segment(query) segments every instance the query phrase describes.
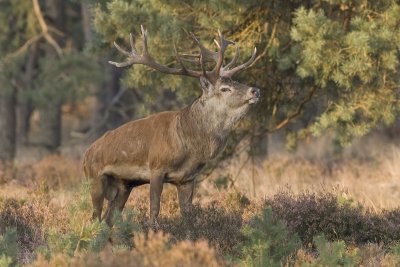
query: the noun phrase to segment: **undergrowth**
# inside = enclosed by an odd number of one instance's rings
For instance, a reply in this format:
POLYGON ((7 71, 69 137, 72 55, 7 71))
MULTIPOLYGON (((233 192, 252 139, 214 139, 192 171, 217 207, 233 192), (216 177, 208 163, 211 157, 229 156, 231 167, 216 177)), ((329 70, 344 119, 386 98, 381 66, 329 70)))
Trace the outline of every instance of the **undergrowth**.
POLYGON ((0 266, 19 266, 27 263, 33 266, 396 266, 400 264, 400 209, 373 213, 354 201, 329 193, 320 194, 308 193, 297 195, 287 192, 281 192, 261 202, 255 202, 238 193, 230 193, 214 197, 208 204, 196 204, 184 218, 176 211, 176 196, 166 200, 167 209, 171 214, 160 216, 160 230, 156 234, 147 227, 147 211, 143 203, 149 204, 147 196, 138 200, 139 207, 128 205, 121 214, 115 214, 113 218, 114 225, 111 230, 105 223, 91 220, 90 184, 84 182, 74 201, 64 208, 51 206, 45 192, 31 201, 19 201, 12 199, 0 199, 0 266))

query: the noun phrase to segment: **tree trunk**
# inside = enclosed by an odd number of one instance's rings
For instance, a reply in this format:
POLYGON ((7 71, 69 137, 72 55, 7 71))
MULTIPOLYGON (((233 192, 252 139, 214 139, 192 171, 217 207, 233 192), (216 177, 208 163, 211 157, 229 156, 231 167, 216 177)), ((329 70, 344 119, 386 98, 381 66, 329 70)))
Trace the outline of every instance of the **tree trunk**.
POLYGON ((26 95, 33 89, 34 73, 37 63, 38 47, 36 44, 32 46, 32 49, 29 54, 28 60, 25 66, 25 71, 24 76, 23 85, 18 93, 18 97, 17 112, 17 130, 18 144, 25 145, 29 143, 29 139, 30 121, 31 116, 34 109, 33 104, 31 98, 26 95))
POLYGON ((93 34, 91 22, 91 12, 90 5, 84 1, 82 1, 81 4, 81 9, 82 23, 85 41, 85 45, 92 45, 94 37, 93 34))
MULTIPOLYGON (((53 99, 46 99, 47 103, 39 108, 40 118, 39 124, 40 132, 40 144, 46 147, 50 150, 53 151, 61 145, 61 129, 62 125, 61 118, 61 102, 53 99)), ((57 29, 63 31, 64 25, 64 1, 60 0, 46 0, 46 7, 44 12, 48 18, 47 22, 49 26, 53 26, 57 29)), ((45 61, 58 61, 58 56, 54 48, 50 44, 46 43, 45 52, 45 61)), ((59 36, 53 34, 53 38, 60 44, 62 43, 59 36)))
POLYGON ((15 110, 16 98, 16 90, 12 87, 7 88, 0 88, 0 161, 4 162, 13 160, 15 155, 16 141, 16 114, 15 110))
POLYGON ((26 145, 29 144, 30 119, 33 111, 33 105, 31 100, 29 99, 23 98, 18 101, 17 114, 18 112, 17 121, 17 128, 18 144, 22 145, 26 145))
POLYGON ((121 89, 120 83, 120 79, 122 74, 122 70, 111 66, 105 66, 104 71, 108 73, 107 78, 104 83, 100 86, 98 91, 96 95, 96 103, 95 110, 92 117, 91 122, 91 129, 92 133, 90 137, 92 139, 96 139, 104 133, 107 129, 114 128, 120 125, 123 121, 120 115, 111 108, 110 109, 111 102, 119 93, 121 89))

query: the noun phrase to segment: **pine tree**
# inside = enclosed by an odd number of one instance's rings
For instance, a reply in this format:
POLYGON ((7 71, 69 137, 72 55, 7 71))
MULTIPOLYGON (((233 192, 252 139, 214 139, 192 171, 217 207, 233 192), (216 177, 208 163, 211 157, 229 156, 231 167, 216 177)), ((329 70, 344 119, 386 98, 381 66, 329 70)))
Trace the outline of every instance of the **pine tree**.
MULTIPOLYGON (((378 126, 393 124, 399 109, 398 100, 399 26, 399 5, 393 0, 368 1, 336 0, 302 1, 246 1, 234 0, 212 1, 169 1, 153 0, 149 1, 109 0, 97 5, 95 12, 95 27, 105 47, 109 48, 114 40, 127 43, 129 33, 139 34, 140 24, 146 25, 149 32, 149 46, 152 54, 163 63, 173 62, 173 42, 178 43, 178 51, 194 51, 195 47, 185 31, 196 33, 204 43, 212 47, 212 37, 218 27, 228 37, 240 44, 245 58, 254 44, 259 50, 257 61, 251 69, 241 74, 238 78, 263 89, 263 102, 257 106, 250 123, 244 123, 242 130, 260 135, 279 129, 295 121, 304 129, 295 133, 294 137, 323 134, 328 130, 336 131, 339 143, 343 145, 349 142, 353 136, 362 136, 378 126)), ((196 81, 147 71, 146 67, 136 66, 126 71, 123 80, 125 84, 142 89, 147 100, 154 100, 158 92, 165 87, 175 90, 181 99, 192 99, 196 93, 196 81)), ((300 128, 292 124, 292 129, 300 128)))
POLYGON ((80 3, 75 1, 44 1, 34 0, 30 1, 16 0, 16 1, 0 1, 0 22, 7 27, 0 28, 0 78, 1 82, 0 95, 1 106, 0 121, 1 130, 0 139, 0 159, 6 161, 12 160, 15 153, 17 128, 21 143, 28 143, 28 137, 30 117, 34 108, 40 111, 40 131, 41 140, 36 140, 50 149, 56 149, 61 143, 61 105, 75 101, 88 94, 88 88, 90 84, 98 84, 100 80, 98 64, 93 56, 86 53, 82 40, 81 19, 79 11, 80 3))

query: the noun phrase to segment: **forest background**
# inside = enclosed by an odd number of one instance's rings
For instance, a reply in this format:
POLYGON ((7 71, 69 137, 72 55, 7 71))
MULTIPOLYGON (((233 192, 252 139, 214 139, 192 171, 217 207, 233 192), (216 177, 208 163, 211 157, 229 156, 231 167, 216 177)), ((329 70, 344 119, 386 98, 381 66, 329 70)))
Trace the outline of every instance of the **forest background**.
MULTIPOLYGON (((124 47, 129 47, 129 33, 140 36, 140 25, 144 25, 149 31, 149 48, 154 58, 165 64, 175 64, 174 43, 179 51, 197 53, 196 46, 188 33, 194 32, 209 49, 217 49, 213 43, 219 28, 227 38, 240 45, 241 61, 247 60, 255 46, 259 50, 251 68, 237 75, 238 81, 261 88, 262 100, 251 111, 231 136, 226 151, 207 166, 199 178, 198 203, 206 206, 228 191, 255 202, 287 190, 294 200, 298 194, 327 194, 347 203, 360 203, 365 211, 369 210, 381 215, 384 210, 397 209, 400 195, 399 100, 400 86, 400 5, 394 0, 305 0, 282 1, 230 0, 215 1, 135 0, 14 0, 0 0, 0 185, 2 203, 15 199, 20 212, 25 204, 39 198, 53 208, 69 209, 77 195, 83 179, 80 163, 84 150, 105 132, 131 120, 164 110, 177 110, 191 103, 200 93, 199 82, 192 78, 163 75, 140 65, 120 70, 109 64, 109 60, 123 60, 113 45, 114 40, 124 47)), ((19 249, 17 260, 8 255, 11 264, 32 262, 38 254, 37 248, 46 244, 50 256, 50 235, 43 221, 40 226, 43 239, 30 250, 26 248, 17 229, 19 249)), ((216 247, 211 239, 211 249, 216 249, 218 255, 234 254, 232 258, 245 264, 247 259, 216 247)), ((138 198, 145 202, 146 188, 129 202, 133 208, 138 198)), ((13 223, 4 223, 0 228, 5 237, 13 223)), ((81 248, 77 237, 72 246, 78 252, 81 248)), ((226 51, 228 59, 234 55, 234 49, 226 51)), ((174 213, 168 209, 163 211, 166 218, 174 213)), ((379 248, 386 256, 387 247, 379 248)), ((208 238, 200 235, 192 240, 208 238)), ((398 221, 393 228, 400 229, 398 221)))

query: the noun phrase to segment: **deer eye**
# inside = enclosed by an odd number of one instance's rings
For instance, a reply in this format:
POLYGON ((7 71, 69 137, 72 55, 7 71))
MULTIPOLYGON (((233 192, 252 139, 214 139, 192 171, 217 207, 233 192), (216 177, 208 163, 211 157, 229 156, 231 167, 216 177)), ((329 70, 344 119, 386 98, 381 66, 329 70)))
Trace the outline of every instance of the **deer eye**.
POLYGON ((228 87, 222 87, 220 90, 223 92, 227 92, 232 90, 228 87))

